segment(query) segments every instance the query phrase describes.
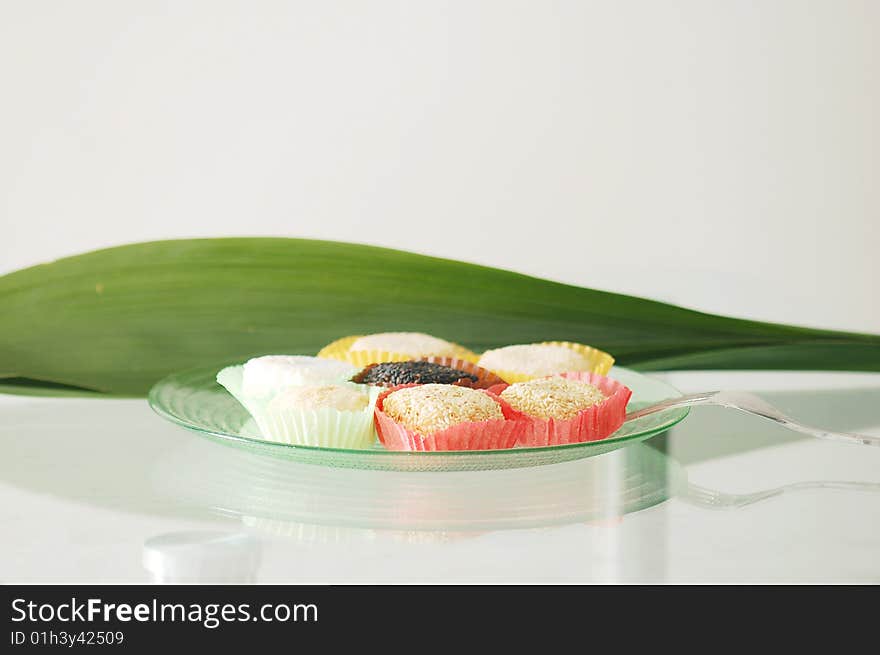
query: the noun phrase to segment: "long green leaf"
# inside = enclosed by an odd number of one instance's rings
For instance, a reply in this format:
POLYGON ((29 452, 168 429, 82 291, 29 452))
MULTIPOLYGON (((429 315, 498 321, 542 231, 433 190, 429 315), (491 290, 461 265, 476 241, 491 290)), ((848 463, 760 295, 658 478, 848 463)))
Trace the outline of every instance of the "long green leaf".
POLYGON ((480 350, 499 345, 557 339, 585 342, 613 353, 619 363, 648 370, 694 368, 746 368, 880 371, 880 336, 816 330, 714 316, 644 299, 560 284, 507 271, 399 251, 337 242, 273 238, 232 238, 149 242, 101 250, 0 276, 0 391, 53 395, 84 394, 143 395, 156 380, 175 370, 209 365, 266 353, 312 353, 339 336, 394 330, 425 331, 480 350))

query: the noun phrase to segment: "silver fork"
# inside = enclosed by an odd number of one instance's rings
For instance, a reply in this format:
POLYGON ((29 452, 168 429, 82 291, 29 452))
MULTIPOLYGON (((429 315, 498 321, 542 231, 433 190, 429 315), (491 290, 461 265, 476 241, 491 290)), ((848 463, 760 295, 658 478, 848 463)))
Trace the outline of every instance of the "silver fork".
POLYGON ((713 391, 682 396, 665 400, 650 406, 633 411, 626 415, 626 422, 659 412, 680 407, 707 405, 713 405, 731 408, 772 421, 794 431, 806 434, 816 438, 833 441, 874 446, 880 446, 880 436, 863 435, 852 433, 827 431, 802 424, 792 419, 759 397, 751 393, 734 391, 713 391))

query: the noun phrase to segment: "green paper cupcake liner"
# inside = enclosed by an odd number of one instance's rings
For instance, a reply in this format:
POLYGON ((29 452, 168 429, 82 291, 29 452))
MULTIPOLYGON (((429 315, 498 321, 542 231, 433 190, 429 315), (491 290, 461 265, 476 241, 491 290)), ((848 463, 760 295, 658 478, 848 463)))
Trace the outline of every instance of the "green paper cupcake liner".
POLYGON ((241 389, 243 366, 234 366, 220 370, 216 380, 223 386, 241 403, 254 419, 265 440, 288 444, 351 449, 364 449, 374 445, 377 439, 374 423, 374 409, 376 400, 381 390, 371 386, 369 401, 365 409, 358 411, 343 411, 327 408, 310 410, 271 406, 271 397, 254 398, 245 396, 241 389))

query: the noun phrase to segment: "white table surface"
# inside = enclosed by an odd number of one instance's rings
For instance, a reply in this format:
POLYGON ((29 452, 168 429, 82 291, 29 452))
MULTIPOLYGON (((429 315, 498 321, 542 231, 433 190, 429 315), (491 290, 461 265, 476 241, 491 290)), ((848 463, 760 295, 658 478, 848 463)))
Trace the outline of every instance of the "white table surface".
MULTIPOLYGON (((138 583, 157 579, 143 567, 144 542, 157 537, 190 530, 244 536, 260 554, 256 567, 192 565, 193 554, 210 559, 218 541, 191 534, 186 571, 166 572, 165 579, 275 583, 545 583, 880 582, 880 449, 816 441, 730 410, 698 407, 664 438, 585 460, 538 468, 456 473, 402 473, 330 469, 269 459, 213 443, 158 418, 143 400, 46 399, 0 395, 0 583, 138 583), (708 503, 735 505, 742 495, 797 484, 778 496, 737 508, 720 509, 708 503)), ((880 374, 734 373, 666 373, 664 377, 685 392, 719 388, 753 390, 795 417, 825 428, 880 433, 880 374)))

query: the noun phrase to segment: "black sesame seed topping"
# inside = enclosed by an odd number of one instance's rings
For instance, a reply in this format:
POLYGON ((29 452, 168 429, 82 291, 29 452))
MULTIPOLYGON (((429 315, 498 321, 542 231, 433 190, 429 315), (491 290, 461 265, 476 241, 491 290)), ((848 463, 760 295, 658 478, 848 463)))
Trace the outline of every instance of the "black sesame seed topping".
POLYGON ((478 381, 478 376, 472 374, 465 371, 427 361, 408 361, 404 362, 387 362, 369 365, 353 377, 352 382, 390 387, 405 384, 464 384, 468 386, 478 381))

